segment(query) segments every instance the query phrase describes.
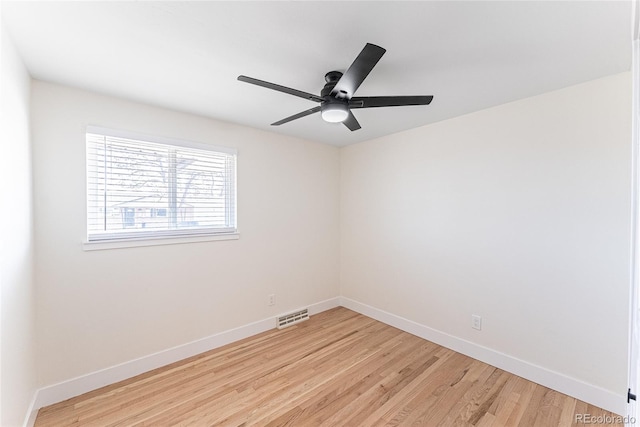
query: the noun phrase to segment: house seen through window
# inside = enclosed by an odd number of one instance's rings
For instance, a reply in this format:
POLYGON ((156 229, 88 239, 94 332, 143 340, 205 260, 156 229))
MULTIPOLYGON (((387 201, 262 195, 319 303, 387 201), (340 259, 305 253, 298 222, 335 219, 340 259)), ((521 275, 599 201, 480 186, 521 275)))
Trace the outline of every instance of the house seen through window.
POLYGON ((88 242, 128 239, 232 233, 236 232, 236 197, 235 186, 236 150, 162 138, 135 136, 112 130, 90 127, 86 133, 87 155, 87 227, 88 242))

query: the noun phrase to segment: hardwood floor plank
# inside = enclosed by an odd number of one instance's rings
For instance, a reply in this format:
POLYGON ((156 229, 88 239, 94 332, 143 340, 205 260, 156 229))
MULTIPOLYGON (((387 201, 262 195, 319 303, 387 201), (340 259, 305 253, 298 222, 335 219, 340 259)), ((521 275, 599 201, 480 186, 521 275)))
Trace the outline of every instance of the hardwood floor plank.
MULTIPOLYGON (((207 418, 206 423, 218 422, 227 425, 256 422, 260 417, 267 417, 270 412, 276 408, 304 395, 319 385, 329 380, 355 364, 363 363, 379 350, 375 345, 370 348, 362 346, 359 341, 364 338, 350 334, 349 339, 335 340, 333 347, 325 346, 319 351, 313 352, 301 359, 295 359, 278 373, 281 378, 291 372, 294 379, 288 383, 266 389, 253 388, 253 393, 246 407, 252 407, 251 411, 237 411, 231 414, 227 413, 215 419, 207 418), (305 365, 314 367, 312 376, 300 375, 300 368, 305 365)), ((372 342, 381 343, 388 339, 388 332, 383 332, 381 326, 375 323, 367 333, 372 335, 372 342)), ((192 418, 186 418, 185 422, 190 423, 192 418)))
POLYGON ((458 426, 464 426, 471 425, 470 418, 473 417, 477 409, 483 401, 485 396, 489 389, 485 389, 486 383, 496 373, 496 368, 485 364, 476 360, 472 360, 471 365, 468 370, 462 381, 470 383, 470 387, 459 401, 451 409, 446 416, 439 424, 445 426, 451 425, 458 426))
MULTIPOLYGON (((292 402, 305 399, 309 396, 315 393, 316 390, 326 390, 329 383, 335 382, 335 379, 343 378, 345 373, 357 371, 360 366, 371 366, 375 365, 374 356, 378 356, 382 352, 381 348, 376 349, 375 346, 369 349, 370 355, 353 363, 347 363, 339 367, 340 369, 336 371, 335 366, 330 366, 330 371, 316 370, 310 380, 318 385, 313 388, 309 387, 309 378, 305 383, 305 388, 302 393, 298 393, 295 389, 293 393, 286 396, 282 393, 280 398, 275 401, 280 404, 280 408, 287 406, 292 402)), ((246 421, 252 423, 261 424, 265 421, 269 421, 273 413, 266 417, 263 410, 262 413, 256 413, 246 421)), ((389 336, 381 335, 377 338, 381 344, 389 340, 389 336)))
POLYGON ((369 415, 371 408, 376 408, 383 407, 388 402, 401 390, 408 384, 412 382, 421 374, 439 359, 434 356, 429 357, 421 357, 401 360, 401 364, 407 364, 403 367, 398 366, 397 372, 380 377, 376 383, 368 384, 361 389, 352 391, 349 395, 345 396, 344 403, 341 408, 336 408, 332 416, 323 421, 322 425, 332 426, 342 423, 346 425, 361 425, 369 415))
MULTIPOLYGON (((518 404, 514 410, 506 420, 505 425, 520 425, 526 409, 528 406, 534 391, 537 386, 536 384, 519 377, 514 377, 514 380, 517 385, 513 391, 518 393, 518 404)), ((575 399, 566 399, 571 401, 575 402, 575 399)), ((564 426, 569 424, 560 424, 564 426)))
POLYGON ((544 396, 549 389, 542 387, 534 387, 520 422, 524 426, 531 426, 535 425, 535 421, 537 414, 538 408, 544 396))
POLYGON ((272 426, 404 426, 423 425, 431 427, 534 426, 552 427, 576 425, 576 414, 613 415, 600 409, 343 308, 337 308, 313 316, 310 320, 282 330, 271 330, 39 410, 35 427, 66 426, 272 426))
MULTIPOLYGON (((447 367, 451 357, 456 354, 448 349, 444 351, 437 351, 434 355, 436 359, 432 364, 413 381, 403 388, 391 399, 371 413, 363 422, 363 425, 385 425, 390 422, 396 417, 397 413, 405 408, 408 402, 412 402, 416 396, 435 396, 434 392, 441 382, 443 376, 448 375, 447 367)), ((430 407, 432 403, 427 399, 420 403, 420 407, 430 407)))
POLYGON ((297 404, 304 410, 298 417, 308 423, 310 418, 321 412, 331 413, 336 407, 338 409, 352 400, 352 395, 366 383, 376 383, 384 377, 389 368, 397 367, 404 363, 405 357, 417 358, 425 356, 430 349, 422 343, 416 343, 412 345, 404 345, 400 335, 397 339, 388 341, 385 345, 392 343, 392 347, 385 347, 385 352, 375 360, 351 371, 350 375, 337 377, 326 383, 323 387, 297 404))

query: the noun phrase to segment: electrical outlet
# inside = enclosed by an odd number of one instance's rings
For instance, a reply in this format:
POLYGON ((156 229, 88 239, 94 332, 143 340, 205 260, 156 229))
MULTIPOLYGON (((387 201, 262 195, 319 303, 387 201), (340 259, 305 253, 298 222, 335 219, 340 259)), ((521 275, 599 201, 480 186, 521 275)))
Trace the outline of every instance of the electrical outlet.
POLYGON ((268 305, 270 306, 274 306, 276 303, 276 295, 274 294, 270 294, 268 297, 268 305))
POLYGON ((482 320, 481 316, 476 315, 472 315, 471 317, 472 323, 472 328, 477 330, 481 330, 482 324, 482 320))

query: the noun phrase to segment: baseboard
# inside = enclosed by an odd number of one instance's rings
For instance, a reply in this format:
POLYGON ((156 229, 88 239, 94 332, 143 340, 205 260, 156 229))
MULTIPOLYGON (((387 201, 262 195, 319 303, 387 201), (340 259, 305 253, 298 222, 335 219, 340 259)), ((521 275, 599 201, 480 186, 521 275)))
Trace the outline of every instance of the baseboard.
MULTIPOLYGON (((130 361, 45 387, 37 390, 25 422, 24 427, 32 427, 39 409, 114 383, 124 380, 149 371, 231 343, 275 328, 276 324, 276 314, 274 316, 175 347, 130 361)), ((310 315, 316 314, 339 306, 339 298, 337 297, 306 306, 310 315)))
POLYGON ((623 415, 627 413, 626 397, 562 374, 483 346, 462 339, 442 332, 396 315, 345 297, 340 297, 340 305, 347 308, 417 336, 524 378, 531 381, 607 410, 617 414, 623 415))
POLYGON ((23 427, 33 427, 35 424, 37 413, 39 408, 36 407, 37 393, 38 392, 36 392, 33 397, 29 406, 26 417, 24 422, 23 427))

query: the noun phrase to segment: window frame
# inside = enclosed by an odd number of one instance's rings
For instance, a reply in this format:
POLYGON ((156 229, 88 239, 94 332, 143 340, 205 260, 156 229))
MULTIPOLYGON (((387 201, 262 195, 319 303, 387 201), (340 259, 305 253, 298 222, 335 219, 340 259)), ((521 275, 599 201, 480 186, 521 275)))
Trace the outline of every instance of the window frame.
POLYGON ((85 250, 107 249, 127 247, 148 246, 220 240, 231 240, 239 238, 237 219, 237 149, 229 147, 214 145, 179 139, 163 137, 91 125, 87 125, 84 132, 85 162, 86 175, 85 180, 85 238, 83 244, 85 250), (227 183, 226 196, 232 199, 232 212, 227 212, 226 215, 232 215, 233 227, 217 228, 172 229, 148 231, 120 232, 92 234, 89 229, 90 213, 89 180, 91 175, 89 160, 89 142, 87 136, 90 134, 97 134, 101 136, 127 139, 176 147, 222 153, 233 156, 232 183, 227 183))

